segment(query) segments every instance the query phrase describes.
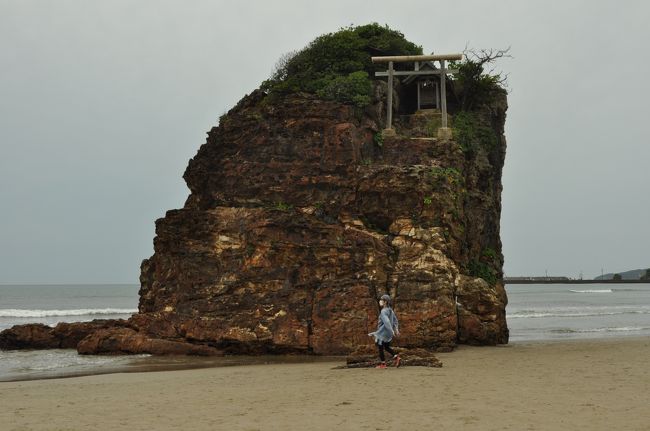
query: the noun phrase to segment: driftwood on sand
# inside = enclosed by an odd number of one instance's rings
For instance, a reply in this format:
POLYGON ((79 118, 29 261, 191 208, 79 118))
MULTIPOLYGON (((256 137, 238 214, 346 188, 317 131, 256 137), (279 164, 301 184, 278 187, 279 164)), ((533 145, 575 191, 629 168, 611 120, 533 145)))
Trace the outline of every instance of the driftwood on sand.
MULTIPOLYGON (((438 368, 442 367, 442 362, 435 356, 433 352, 421 348, 417 349, 395 349, 401 358, 400 367, 411 366, 416 366, 433 367, 438 368)), ((346 364, 341 366, 335 367, 335 369, 368 368, 375 368, 380 362, 376 353, 371 353, 367 351, 357 351, 346 358, 346 364)), ((386 364, 389 367, 395 367, 394 361, 387 359, 386 364)), ((387 353, 387 358, 391 356, 387 353)))

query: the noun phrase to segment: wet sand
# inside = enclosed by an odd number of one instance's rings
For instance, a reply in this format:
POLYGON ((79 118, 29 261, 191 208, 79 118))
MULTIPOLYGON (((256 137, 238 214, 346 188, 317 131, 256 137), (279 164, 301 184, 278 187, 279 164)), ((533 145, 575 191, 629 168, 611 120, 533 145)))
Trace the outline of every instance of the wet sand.
POLYGON ((617 339, 527 343, 495 347, 461 347, 453 353, 439 354, 444 368, 358 369, 334 370, 343 361, 236 366, 141 373, 126 373, 57 379, 0 383, 0 421, 3 430, 167 430, 180 429, 203 430, 577 430, 648 430, 650 421, 650 366, 647 362, 650 352, 650 338, 621 338, 617 339))
MULTIPOLYGON (((103 356, 85 355, 79 356, 74 349, 53 349, 36 351, 14 351, 19 354, 49 354, 56 353, 67 356, 71 355, 77 358, 92 359, 102 359, 97 362, 91 362, 80 365, 53 366, 43 370, 13 370, 11 365, 3 367, 2 361, 7 359, 6 352, 0 352, 0 382, 23 381, 64 378, 121 373, 135 373, 161 371, 186 370, 193 369, 236 366, 284 364, 328 362, 342 362, 345 358, 335 357, 295 355, 239 356, 211 357, 191 356, 159 356, 145 355, 103 356), (4 359, 1 353, 5 353, 4 359)), ((61 362, 61 358, 50 354, 49 360, 61 362)), ((13 363, 19 362, 21 357, 10 358, 13 363)), ((30 362, 27 357, 25 361, 30 362)))

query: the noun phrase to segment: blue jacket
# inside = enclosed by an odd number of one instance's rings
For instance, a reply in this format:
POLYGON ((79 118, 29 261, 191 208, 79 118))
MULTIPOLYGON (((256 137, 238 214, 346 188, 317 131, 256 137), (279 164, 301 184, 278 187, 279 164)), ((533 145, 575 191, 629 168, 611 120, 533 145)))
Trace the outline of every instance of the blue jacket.
POLYGON ((389 343, 395 335, 395 332, 399 332, 399 325, 398 320, 392 308, 388 307, 383 307, 379 315, 377 331, 368 334, 375 338, 375 342, 379 344, 389 343))

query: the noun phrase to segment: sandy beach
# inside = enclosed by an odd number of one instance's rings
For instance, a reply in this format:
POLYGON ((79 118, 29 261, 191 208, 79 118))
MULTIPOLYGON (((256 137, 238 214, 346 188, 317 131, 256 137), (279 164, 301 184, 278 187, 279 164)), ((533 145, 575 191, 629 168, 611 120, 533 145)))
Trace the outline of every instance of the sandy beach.
POLYGON ((622 338, 606 340, 524 343, 495 347, 461 347, 452 353, 439 354, 444 368, 405 367, 398 369, 332 369, 344 361, 329 362, 236 366, 161 372, 125 373, 58 379, 0 383, 0 423, 3 430, 330 430, 644 430, 650 429, 650 366, 647 362, 650 352, 650 338, 622 338))

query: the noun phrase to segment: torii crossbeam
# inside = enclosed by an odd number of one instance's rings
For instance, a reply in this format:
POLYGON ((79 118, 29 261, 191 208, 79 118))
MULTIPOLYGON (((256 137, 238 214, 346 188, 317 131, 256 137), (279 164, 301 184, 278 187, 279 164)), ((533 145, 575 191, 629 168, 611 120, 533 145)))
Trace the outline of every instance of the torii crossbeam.
POLYGON ((450 69, 446 69, 446 61, 462 60, 463 54, 445 54, 441 55, 420 55, 398 56, 385 56, 371 57, 372 62, 377 63, 388 63, 388 72, 376 72, 375 76, 388 76, 387 124, 386 129, 392 130, 392 99, 393 77, 407 75, 440 75, 441 102, 442 116, 442 128, 447 128, 446 78, 447 73, 457 73, 459 70, 450 69), (393 66, 394 62, 415 62, 415 69, 412 71, 394 71, 393 66), (429 61, 440 61, 440 69, 423 71, 419 70, 419 62, 426 62, 429 61))

